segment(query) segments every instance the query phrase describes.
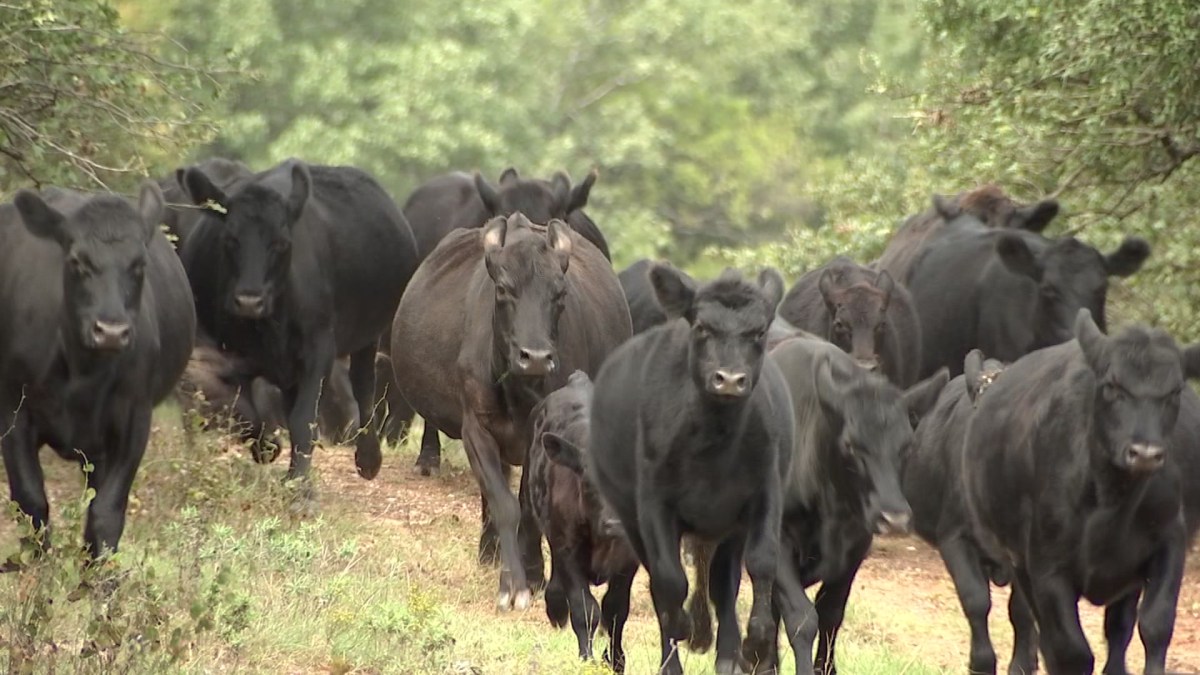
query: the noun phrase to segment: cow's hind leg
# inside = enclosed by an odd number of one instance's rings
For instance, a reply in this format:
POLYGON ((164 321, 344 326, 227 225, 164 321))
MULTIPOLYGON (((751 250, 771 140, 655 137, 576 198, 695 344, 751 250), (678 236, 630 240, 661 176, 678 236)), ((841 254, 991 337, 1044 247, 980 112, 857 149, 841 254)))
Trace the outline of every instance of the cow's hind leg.
POLYGON ((695 574, 695 585, 688 603, 688 613, 691 619, 692 629, 689 645, 689 650, 696 653, 703 653, 712 647, 714 639, 709 603, 710 589, 710 568, 714 546, 690 536, 685 545, 691 549, 695 574))
POLYGON ((602 623, 610 637, 609 645, 604 654, 604 659, 616 673, 623 673, 625 665, 625 654, 623 646, 623 631, 629 613, 631 589, 637 566, 635 565, 629 569, 613 576, 609 579, 605 595, 602 601, 601 611, 602 623))
POLYGON ((1140 597, 1140 591, 1135 591, 1105 607, 1104 626, 1105 638, 1108 650, 1107 660, 1103 671, 1103 675, 1127 675, 1127 648, 1132 639, 1137 620, 1137 608, 1140 597))
POLYGON ((970 630, 969 672, 973 675, 993 675, 996 671, 996 655, 989 635, 988 620, 991 608, 990 585, 983 566, 983 561, 972 543, 960 536, 952 536, 938 542, 938 550, 951 577, 970 630))
POLYGON ((1009 619, 1014 631, 1014 642, 1012 655, 1008 671, 1010 675, 1032 675, 1037 671, 1038 657, 1038 631, 1033 611, 1020 584, 1015 582, 1012 584, 1008 607, 1009 619))
POLYGON ((434 475, 440 470, 441 458, 441 449, 438 429, 426 419, 422 438, 420 451, 416 462, 416 466, 420 474, 424 476, 434 475))
POLYGON ((382 462, 382 458, 378 433, 383 417, 383 408, 382 401, 375 401, 376 387, 376 376, 375 359, 377 346, 373 343, 351 354, 350 358, 349 377, 354 399, 358 406, 360 428, 356 436, 355 464, 358 472, 363 478, 372 479, 378 475, 382 462))
POLYGON ((845 608, 852 588, 853 582, 866 551, 865 546, 846 571, 834 578, 823 581, 814 602, 818 615, 819 636, 815 666, 815 671, 827 675, 835 675, 837 671, 835 653, 836 639, 844 618, 845 608))
POLYGON ((585 567, 590 565, 590 551, 578 550, 567 551, 568 559, 564 567, 566 578, 565 588, 572 626, 577 638, 580 659, 591 660, 593 651, 592 646, 594 634, 601 621, 600 608, 591 592, 589 580, 584 572, 585 567))
MULTIPOLYGON (((741 639, 737 613, 736 602, 741 579, 742 555, 745 539, 739 535, 725 540, 713 551, 709 571, 708 594, 712 601, 717 614, 716 665, 716 675, 733 675, 737 660, 741 639)), ((702 589, 696 589, 696 595, 702 594, 702 589)))

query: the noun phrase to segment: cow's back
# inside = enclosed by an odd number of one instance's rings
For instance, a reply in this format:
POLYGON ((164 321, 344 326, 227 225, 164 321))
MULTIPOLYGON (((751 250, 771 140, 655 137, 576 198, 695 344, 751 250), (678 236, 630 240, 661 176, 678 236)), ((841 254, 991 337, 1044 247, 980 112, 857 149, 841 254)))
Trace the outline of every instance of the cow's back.
POLYGON ((903 492, 913 512, 913 528, 920 537, 932 544, 936 544, 941 523, 949 518, 965 525, 965 516, 960 495, 962 448, 973 405, 968 397, 965 376, 960 374, 944 387, 935 405, 926 416, 922 418, 915 431, 913 447, 903 461, 901 477, 903 492))
POLYGON ((450 232, 459 228, 480 227, 488 216, 471 176, 462 172, 453 172, 432 179, 419 187, 410 195, 402 209, 412 229, 420 259, 426 258, 450 232))
POLYGON ((652 261, 645 259, 640 259, 621 271, 618 276, 628 304, 634 334, 640 333, 667 321, 667 317, 658 301, 648 276, 652 261))
POLYGON ((926 240, 946 224, 943 218, 933 207, 924 212, 910 216, 896 230, 883 253, 871 266, 880 271, 887 271, 896 280, 902 283, 906 283, 913 264, 926 240))

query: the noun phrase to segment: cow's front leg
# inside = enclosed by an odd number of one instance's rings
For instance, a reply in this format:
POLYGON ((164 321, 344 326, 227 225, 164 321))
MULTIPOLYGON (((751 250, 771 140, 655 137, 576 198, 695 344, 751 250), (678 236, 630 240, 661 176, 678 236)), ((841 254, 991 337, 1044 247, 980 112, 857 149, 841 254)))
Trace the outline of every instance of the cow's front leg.
POLYGON ((1145 665, 1144 672, 1148 675, 1156 675, 1164 673, 1167 652, 1173 633, 1179 595, 1184 571, 1187 542, 1183 524, 1179 522, 1170 531, 1159 553, 1152 558, 1146 567, 1147 577, 1138 623, 1138 627, 1145 653, 1145 665))
POLYGON ((92 464, 92 469, 87 475, 87 484, 96 492, 88 508, 84 539, 90 556, 94 559, 116 551, 124 528, 127 503, 132 484, 148 443, 153 409, 148 405, 136 405, 108 435, 108 447, 94 456, 85 458, 92 464))
POLYGON ((645 554, 643 560, 649 573, 652 601, 659 621, 661 646, 661 672, 673 675, 682 674, 678 651, 679 643, 690 638, 691 622, 683 607, 687 597, 688 583, 680 558, 681 531, 677 519, 661 501, 646 482, 639 485, 637 521, 645 554))
POLYGON ((310 341, 306 341, 303 368, 298 385, 287 392, 288 416, 288 427, 292 448, 290 464, 285 480, 299 480, 298 492, 291 508, 296 515, 309 516, 317 511, 316 495, 310 477, 318 402, 324 378, 329 373, 335 356, 332 334, 310 341))
MULTIPOLYGON (((49 528, 49 507, 44 485, 44 476, 38 457, 33 428, 24 411, 18 409, 15 415, 8 416, 0 415, 0 444, 10 489, 10 497, 17 505, 21 512, 30 518, 34 536, 24 543, 40 550, 48 549, 50 543, 49 528)), ((11 571, 19 568, 19 559, 5 562, 0 571, 11 571)))
POLYGON ((509 486, 498 442, 475 413, 468 410, 463 415, 462 436, 463 444, 474 474, 485 497, 490 520, 496 529, 499 539, 501 570, 497 606, 500 611, 507 611, 514 608, 521 610, 527 609, 531 603, 532 595, 527 583, 518 540, 518 531, 520 519, 520 506, 509 486))
POLYGON ((752 585, 752 602, 743 649, 743 657, 748 664, 754 664, 759 672, 773 672, 777 664, 773 661, 777 656, 778 630, 772 606, 774 587, 780 552, 780 534, 782 519, 782 492, 781 479, 778 473, 772 472, 767 476, 763 490, 763 500, 760 506, 759 517, 752 522, 748 535, 745 554, 745 566, 752 585))

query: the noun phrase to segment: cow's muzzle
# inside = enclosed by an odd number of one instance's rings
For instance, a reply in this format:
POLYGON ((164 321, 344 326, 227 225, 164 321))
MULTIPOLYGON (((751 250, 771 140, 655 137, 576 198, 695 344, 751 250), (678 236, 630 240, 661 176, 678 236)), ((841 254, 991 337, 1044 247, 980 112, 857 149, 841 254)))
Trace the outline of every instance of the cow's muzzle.
POLYGON ((91 349, 104 350, 120 350, 126 348, 130 343, 132 332, 132 326, 127 322, 115 322, 96 320, 88 332, 88 342, 91 349))
POLYGON ((1162 445, 1143 443, 1133 443, 1126 448, 1125 455, 1125 460, 1129 469, 1136 473, 1148 472, 1156 470, 1164 464, 1165 458, 1165 450, 1162 445))

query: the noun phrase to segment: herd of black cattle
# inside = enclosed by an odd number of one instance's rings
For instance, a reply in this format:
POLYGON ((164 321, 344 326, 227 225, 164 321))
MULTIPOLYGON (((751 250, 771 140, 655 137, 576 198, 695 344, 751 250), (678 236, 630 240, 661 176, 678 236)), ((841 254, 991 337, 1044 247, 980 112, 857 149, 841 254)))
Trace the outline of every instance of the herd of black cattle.
POLYGON ((43 444, 92 468, 84 539, 91 555, 117 550, 132 482, 149 440, 152 408, 172 394, 197 397, 207 418, 233 420, 259 462, 276 458, 278 429, 288 431, 298 508, 310 508, 315 497, 308 475, 316 436, 354 443, 358 472, 371 479, 381 470, 380 436, 398 440, 415 413, 427 422, 417 465, 427 474, 440 464, 439 432, 462 440, 482 495, 481 561, 500 562, 499 607, 525 609, 543 583, 547 616, 558 627, 570 622, 586 659, 598 626, 610 635, 604 658, 619 672, 625 666, 622 639, 635 572, 645 566, 661 632, 663 672, 679 673, 678 642, 701 652, 715 643, 718 673, 775 671, 781 624, 801 673, 833 672, 835 642, 854 577, 877 533, 914 531, 941 551, 971 628, 970 673, 995 673, 997 659, 989 638, 990 584, 1013 584, 1009 613, 1016 635, 1009 673, 1032 673, 1041 654, 1050 673, 1091 673, 1094 661, 1077 616, 1080 597, 1104 606, 1108 674, 1123 673, 1135 626, 1145 646, 1145 673, 1163 673, 1188 547, 1200 525, 1200 401, 1185 380, 1200 374, 1200 345, 1182 350, 1164 331, 1137 325, 1106 335, 1107 278, 1135 274, 1151 250, 1135 236, 1107 255, 1074 238, 1040 234, 1060 209, 1054 200, 1020 206, 991 185, 945 199, 901 224, 882 257, 867 266, 841 257, 803 275, 789 291, 774 269, 749 280, 733 269, 703 283, 666 264, 642 261, 616 274, 601 230, 584 212, 596 175, 573 187, 566 174, 530 181, 509 168, 495 185, 478 175, 448 173, 415 190, 402 209, 367 173, 291 160, 257 174, 235 161, 211 159, 143 187, 136 204, 118 195, 23 190, 0 209, 0 428, 11 497, 38 529, 48 527, 48 506, 38 451, 43 444), (754 598, 743 641, 735 605, 744 567, 754 598), (695 557, 697 590, 689 603, 680 545, 687 541, 695 557), (523 465, 518 499, 509 486, 510 468, 523 465), (543 534, 552 553, 550 579, 544 579, 543 534), (589 586, 609 584, 599 607, 589 586))

